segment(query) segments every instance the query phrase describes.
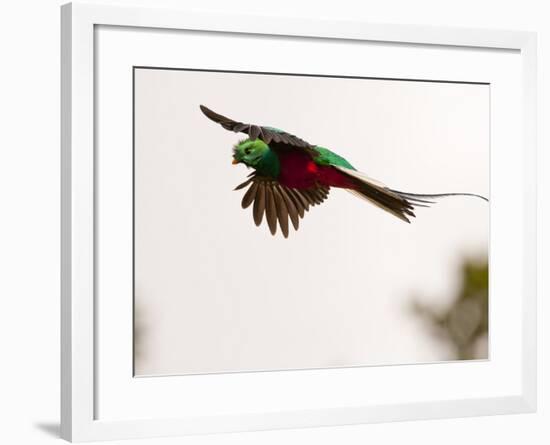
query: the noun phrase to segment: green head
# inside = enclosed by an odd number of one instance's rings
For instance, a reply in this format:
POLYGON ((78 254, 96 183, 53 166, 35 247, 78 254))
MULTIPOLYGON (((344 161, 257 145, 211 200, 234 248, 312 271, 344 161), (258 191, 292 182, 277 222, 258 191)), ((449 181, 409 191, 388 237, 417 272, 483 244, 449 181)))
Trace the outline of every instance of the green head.
POLYGON ((240 141, 234 146, 233 157, 233 164, 242 163, 250 167, 256 168, 266 154, 269 150, 268 144, 259 139, 254 140, 247 139, 240 141))
POLYGON ((233 157, 233 164, 237 164, 242 163, 249 167, 256 169, 259 174, 270 177, 277 178, 280 172, 280 164, 277 156, 266 143, 259 139, 254 140, 247 139, 240 141, 234 146, 233 157))

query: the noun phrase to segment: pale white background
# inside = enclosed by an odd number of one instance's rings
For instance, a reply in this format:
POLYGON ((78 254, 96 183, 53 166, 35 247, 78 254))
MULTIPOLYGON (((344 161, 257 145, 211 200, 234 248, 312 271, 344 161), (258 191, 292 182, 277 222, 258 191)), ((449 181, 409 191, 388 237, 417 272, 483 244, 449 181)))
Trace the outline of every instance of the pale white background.
POLYGON ((201 102, 236 119, 278 126, 315 143, 327 146, 346 157, 356 168, 398 190, 422 192, 469 191, 489 196, 489 85, 443 83, 138 69, 135 74, 135 185, 135 304, 139 336, 136 375, 152 375, 430 362, 453 359, 452 349, 434 338, 410 308, 414 300, 443 307, 451 302, 460 286, 459 271, 465 257, 487 261, 488 249, 489 205, 476 198, 446 198, 430 209, 418 209, 411 226, 342 190, 333 189, 327 202, 309 212, 297 233, 292 231, 288 239, 271 236, 266 226, 255 228, 250 209, 241 210, 242 193, 231 190, 250 173, 242 166, 230 166, 231 148, 241 136, 225 131, 204 117, 197 107, 201 102))
MULTIPOLYGON (((0 316, 3 366, 0 413, 2 420, 1 439, 7 443, 49 443, 57 440, 51 433, 58 419, 58 260, 59 187, 58 174, 58 1, 29 1, 2 7, 2 28, 1 115, 2 119, 0 177, 4 212, 0 225, 2 254, 0 294, 5 304, 0 316)), ((395 443, 399 442, 437 444, 444 440, 450 444, 491 442, 496 443, 544 443, 548 440, 549 402, 546 382, 542 379, 539 414, 456 420, 448 420, 263 433, 252 433, 196 438, 120 442, 125 443, 188 443, 192 444, 265 443, 395 443)), ((371 21, 530 29, 539 31, 540 77, 548 71, 549 21, 542 1, 526 1, 509 5, 495 1, 480 3, 467 0, 450 4, 435 1, 341 2, 296 2, 280 0, 277 5, 277 14, 308 16, 313 9, 317 15, 334 18, 353 18, 371 21)), ((201 7, 222 8, 263 13, 261 3, 241 0, 224 7, 224 2, 202 2, 201 7)), ((541 323, 541 357, 540 376, 548 369, 548 348, 543 349, 543 342, 548 336, 548 328, 541 323)), ((541 83, 538 88, 541 101, 539 122, 547 121, 548 87, 541 83)), ((541 276, 539 311, 546 316, 547 306, 543 298, 547 290, 546 280, 541 276)), ((547 220, 548 206, 543 206, 539 223, 542 228, 547 220)), ((546 234, 542 230, 539 239, 541 248, 548 247, 546 234)), ((540 146, 548 145, 545 129, 541 128, 540 146)), ((545 269, 546 248, 541 254, 540 272, 545 269)), ((541 153, 540 166, 547 163, 547 154, 541 153)), ((542 178, 543 192, 547 189, 547 180, 542 178)), ((541 203, 547 199, 547 193, 541 193, 541 203)), ((179 2, 162 2, 174 5, 179 2)))

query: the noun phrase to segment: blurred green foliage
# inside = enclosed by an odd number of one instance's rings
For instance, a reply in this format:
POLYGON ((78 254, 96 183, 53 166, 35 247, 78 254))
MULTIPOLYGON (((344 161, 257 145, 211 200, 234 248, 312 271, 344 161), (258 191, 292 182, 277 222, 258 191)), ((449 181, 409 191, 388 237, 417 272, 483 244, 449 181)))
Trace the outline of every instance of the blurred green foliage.
POLYGON ((455 359, 462 360, 487 358, 488 314, 488 284, 489 270, 487 260, 479 261, 469 259, 464 261, 460 269, 461 281, 458 291, 450 305, 444 309, 436 308, 417 301, 413 303, 413 311, 425 321, 432 330, 433 334, 447 342, 454 351, 455 359), (484 347, 480 348, 481 341, 484 347))

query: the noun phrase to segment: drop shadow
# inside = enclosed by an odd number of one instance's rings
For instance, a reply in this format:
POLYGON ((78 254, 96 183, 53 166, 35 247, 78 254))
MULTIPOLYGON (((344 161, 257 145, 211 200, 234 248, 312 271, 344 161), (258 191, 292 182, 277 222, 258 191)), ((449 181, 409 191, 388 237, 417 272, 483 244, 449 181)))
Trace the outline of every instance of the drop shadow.
POLYGON ((40 423, 35 423, 34 425, 36 429, 40 430, 50 436, 58 438, 60 437, 60 427, 59 423, 55 422, 38 422, 40 423))

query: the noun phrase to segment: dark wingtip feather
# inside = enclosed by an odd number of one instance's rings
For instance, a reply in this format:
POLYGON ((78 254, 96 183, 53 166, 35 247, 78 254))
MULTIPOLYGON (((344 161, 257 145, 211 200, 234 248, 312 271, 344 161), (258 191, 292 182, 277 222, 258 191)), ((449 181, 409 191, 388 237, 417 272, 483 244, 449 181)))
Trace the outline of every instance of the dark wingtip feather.
POLYGON ((215 114, 216 116, 216 113, 215 113, 207 107, 201 104, 199 105, 200 109, 204 115, 210 119, 212 119, 215 114))
POLYGON ((257 190, 258 188, 258 184, 257 182, 253 182, 249 189, 246 192, 243 197, 241 204, 242 208, 245 209, 249 207, 255 199, 257 190))
POLYGON ((232 190, 237 191, 249 185, 253 180, 252 178, 251 178, 235 187, 235 188, 232 190))
POLYGON ((289 229, 288 218, 289 217, 288 210, 286 203, 280 191, 280 188, 276 182, 272 187, 273 191, 273 195, 275 199, 276 209, 280 227, 283 234, 286 239, 289 233, 289 229))
POLYGON ((273 191, 271 187, 266 187, 266 217, 269 228, 272 235, 275 235, 277 230, 277 217, 275 201, 273 194, 273 191))
POLYGON ((294 203, 288 194, 284 187, 279 186, 279 191, 284 199, 291 222, 295 230, 298 230, 299 226, 299 218, 300 220, 299 212, 294 203))
POLYGON ((259 183, 257 192, 256 193, 256 197, 254 201, 253 212, 253 218, 257 227, 261 224, 265 210, 265 186, 263 183, 259 183))

